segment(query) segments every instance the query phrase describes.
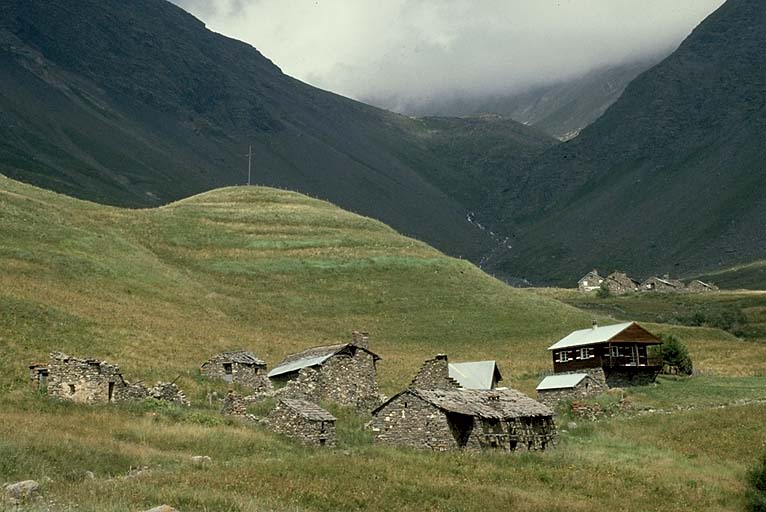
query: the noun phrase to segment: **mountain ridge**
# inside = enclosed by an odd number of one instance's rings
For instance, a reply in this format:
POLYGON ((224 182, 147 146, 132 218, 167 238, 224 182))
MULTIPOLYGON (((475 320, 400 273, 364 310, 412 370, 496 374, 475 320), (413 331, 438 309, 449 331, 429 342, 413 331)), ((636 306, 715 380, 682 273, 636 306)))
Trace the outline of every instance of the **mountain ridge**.
POLYGON ((523 180, 509 185, 502 207, 502 222, 514 235, 514 250, 495 263, 499 271, 519 273, 537 282, 570 283, 593 267, 629 269, 636 274, 661 273, 688 276, 760 258, 766 250, 766 240, 762 228, 766 220, 766 202, 754 192, 766 186, 766 151, 759 142, 766 131, 766 61, 766 15, 757 3, 749 0, 730 0, 697 27, 675 52, 633 81, 603 116, 570 142, 549 148, 531 167, 523 180))

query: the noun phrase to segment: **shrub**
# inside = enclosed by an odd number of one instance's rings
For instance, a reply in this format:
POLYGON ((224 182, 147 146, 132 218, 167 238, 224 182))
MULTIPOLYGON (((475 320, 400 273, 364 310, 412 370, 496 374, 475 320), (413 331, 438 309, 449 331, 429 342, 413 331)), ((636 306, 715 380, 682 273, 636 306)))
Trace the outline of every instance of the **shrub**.
POLYGON ((608 298, 612 295, 609 289, 606 285, 605 283, 602 283, 596 292, 596 296, 599 298, 604 299, 608 298))
POLYGON ((747 483, 746 499, 747 509, 750 512, 766 512, 766 452, 761 457, 757 464, 748 471, 746 483, 747 483))
POLYGON ((659 335, 663 342, 661 350, 663 361, 663 366, 668 369, 667 373, 691 375, 693 371, 693 364, 687 348, 677 336, 667 333, 659 335))

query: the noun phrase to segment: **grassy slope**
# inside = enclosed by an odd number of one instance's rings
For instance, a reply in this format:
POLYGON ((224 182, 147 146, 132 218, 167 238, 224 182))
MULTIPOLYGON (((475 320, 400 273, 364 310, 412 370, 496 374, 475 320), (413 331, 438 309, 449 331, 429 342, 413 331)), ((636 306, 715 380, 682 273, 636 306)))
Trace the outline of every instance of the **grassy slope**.
POLYGON ((717 284, 722 287, 730 289, 752 289, 761 290, 766 288, 766 260, 759 260, 748 264, 740 265, 727 269, 706 274, 699 278, 703 280, 709 280, 717 284))
MULTIPOLYGON (((589 322, 591 315, 530 291, 511 289, 463 261, 447 258, 422 243, 401 237, 384 225, 297 194, 262 188, 218 190, 154 210, 129 211, 80 202, 0 177, 0 481, 52 478, 43 486, 47 497, 57 503, 79 503, 78 510, 137 510, 166 501, 184 510, 485 510, 511 506, 519 510, 644 510, 676 508, 731 510, 738 506, 742 472, 763 439, 756 426, 766 421, 766 407, 754 404, 714 411, 686 410, 659 421, 653 416, 612 419, 564 434, 560 448, 547 453, 514 456, 422 453, 372 447, 357 418, 340 409, 341 450, 308 450, 258 429, 223 419, 203 400, 209 390, 224 391, 225 387, 198 380, 195 368, 208 354, 229 347, 247 347, 272 363, 291 350, 341 339, 353 328, 366 328, 374 335, 374 348, 383 355, 379 375, 388 394, 407 383, 423 358, 444 350, 454 359, 496 357, 513 385, 530 392, 537 375, 550 364, 544 347, 568 331, 589 322), (54 349, 97 356, 121 363, 127 378, 173 378, 178 373, 195 406, 187 411, 144 404, 94 407, 52 402, 27 390, 24 365, 54 349), (131 468, 150 465, 150 474, 130 481, 114 478, 131 468), (210 468, 195 468, 187 460, 197 453, 214 457, 210 468), (95 472, 95 482, 84 478, 85 470, 95 472)), ((643 404, 661 403, 665 396, 691 396, 690 405, 708 406, 759 396, 763 378, 719 380, 708 378, 664 383, 652 394, 635 397, 643 404)), ((739 341, 721 331, 681 328, 694 342, 695 357, 716 351, 728 354, 726 373, 754 373, 747 360, 766 361, 766 347, 739 341)))

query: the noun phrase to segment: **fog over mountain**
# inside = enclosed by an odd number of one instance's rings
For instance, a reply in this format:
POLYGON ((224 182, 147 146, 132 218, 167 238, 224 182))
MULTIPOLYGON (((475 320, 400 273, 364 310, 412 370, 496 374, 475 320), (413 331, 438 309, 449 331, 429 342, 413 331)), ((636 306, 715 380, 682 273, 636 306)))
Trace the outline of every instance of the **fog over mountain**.
POLYGON ((521 92, 530 87, 573 78, 599 67, 638 60, 652 55, 669 54, 700 21, 722 4, 724 0, 589 0, 507 0, 426 2, 411 0, 388 0, 384 3, 366 0, 172 0, 204 21, 211 29, 252 44, 270 58, 288 74, 319 87, 398 111, 442 98, 471 97, 521 92))

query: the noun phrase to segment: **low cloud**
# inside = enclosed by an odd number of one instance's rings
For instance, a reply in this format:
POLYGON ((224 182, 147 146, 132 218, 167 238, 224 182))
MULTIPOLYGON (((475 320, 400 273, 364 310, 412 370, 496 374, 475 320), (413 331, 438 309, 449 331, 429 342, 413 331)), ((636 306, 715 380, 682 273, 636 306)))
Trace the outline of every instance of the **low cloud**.
POLYGON ((451 0, 436 1, 402 0, 173 0, 200 18, 212 29, 252 44, 289 74, 313 85, 355 98, 377 98, 391 108, 404 103, 411 104, 447 96, 473 96, 516 92, 531 86, 561 80, 606 65, 625 62, 672 51, 697 24, 724 2, 720 0, 451 0))

